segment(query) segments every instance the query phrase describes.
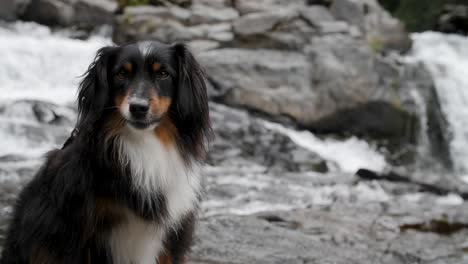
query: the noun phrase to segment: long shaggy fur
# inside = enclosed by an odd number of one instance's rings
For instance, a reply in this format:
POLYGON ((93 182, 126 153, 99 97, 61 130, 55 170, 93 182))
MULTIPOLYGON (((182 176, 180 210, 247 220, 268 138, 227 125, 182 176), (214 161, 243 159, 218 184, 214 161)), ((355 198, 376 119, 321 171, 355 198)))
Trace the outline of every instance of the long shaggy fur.
POLYGON ((114 263, 119 264, 183 263, 190 246, 201 189, 199 168, 206 155, 206 145, 211 136, 207 97, 203 71, 187 48, 183 44, 168 45, 156 42, 144 42, 100 49, 81 82, 78 96, 79 116, 74 135, 63 148, 49 152, 45 163, 19 196, 9 228, 0 264, 114 263), (125 103, 137 96, 156 102, 170 102, 170 106, 154 103, 155 113, 166 109, 155 127, 140 129, 131 126, 125 114, 128 109, 125 103), (123 63, 129 73, 124 74, 118 65, 123 63), (158 71, 159 67, 166 67, 168 74, 158 71), (153 65, 152 69, 146 70, 146 64, 153 65))

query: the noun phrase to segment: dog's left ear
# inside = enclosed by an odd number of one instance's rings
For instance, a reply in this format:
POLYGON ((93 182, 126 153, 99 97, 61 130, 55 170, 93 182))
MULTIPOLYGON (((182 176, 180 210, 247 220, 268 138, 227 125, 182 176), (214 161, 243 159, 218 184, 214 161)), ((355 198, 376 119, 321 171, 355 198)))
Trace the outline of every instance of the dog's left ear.
POLYGON ((178 65, 178 86, 176 102, 177 109, 182 119, 186 121, 196 121, 194 119, 198 119, 203 118, 203 115, 208 113, 208 103, 207 92, 205 82, 205 76, 204 72, 194 57, 185 45, 177 42, 174 47, 178 65))
POLYGON ((177 127, 183 131, 180 131, 190 145, 203 145, 202 141, 206 139, 209 140, 211 136, 211 129, 209 115, 208 96, 205 81, 205 75, 203 70, 187 47, 183 44, 177 42, 173 47, 178 67, 178 71, 177 88, 175 104, 175 113, 177 121, 181 124, 177 127))
POLYGON ((81 130, 86 129, 91 129, 94 124, 100 117, 107 102, 109 89, 108 78, 108 63, 112 53, 112 51, 116 49, 115 47, 104 47, 99 50, 94 60, 89 67, 82 80, 79 87, 78 100, 78 112, 79 112, 77 128, 81 130))

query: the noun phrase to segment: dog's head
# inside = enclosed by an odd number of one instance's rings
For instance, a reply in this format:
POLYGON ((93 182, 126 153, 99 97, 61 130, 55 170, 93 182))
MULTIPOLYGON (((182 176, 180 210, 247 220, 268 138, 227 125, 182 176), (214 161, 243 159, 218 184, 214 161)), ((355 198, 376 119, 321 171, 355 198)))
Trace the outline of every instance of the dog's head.
POLYGON ((79 105, 79 115, 78 126, 80 130, 94 131, 103 123, 112 128, 110 133, 117 134, 122 127, 126 126, 135 130, 154 130, 164 126, 178 134, 176 136, 185 145, 203 145, 202 141, 209 135, 210 131, 207 94, 202 70, 192 55, 183 44, 169 45, 154 41, 147 41, 112 47, 106 47, 99 50, 94 61, 90 66, 80 86, 78 99, 79 105))

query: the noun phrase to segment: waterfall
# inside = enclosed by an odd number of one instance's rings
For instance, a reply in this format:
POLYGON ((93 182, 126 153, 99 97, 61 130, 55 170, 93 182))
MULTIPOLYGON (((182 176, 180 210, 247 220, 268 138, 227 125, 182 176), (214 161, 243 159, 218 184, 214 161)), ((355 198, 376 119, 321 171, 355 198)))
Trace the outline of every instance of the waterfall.
POLYGON ((432 32, 413 34, 413 47, 410 57, 425 64, 433 77, 438 95, 441 103, 442 109, 449 123, 452 136, 450 144, 451 153, 455 168, 456 173, 463 175, 468 173, 468 38, 456 35, 451 35, 432 32))

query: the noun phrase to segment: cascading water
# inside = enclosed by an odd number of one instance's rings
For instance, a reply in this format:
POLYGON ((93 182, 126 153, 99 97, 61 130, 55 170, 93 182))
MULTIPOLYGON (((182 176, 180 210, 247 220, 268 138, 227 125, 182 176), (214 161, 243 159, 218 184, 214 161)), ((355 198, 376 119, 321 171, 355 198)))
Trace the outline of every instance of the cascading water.
POLYGON ((413 48, 410 58, 424 63, 430 71, 435 83, 437 92, 440 99, 443 111, 450 125, 450 130, 452 134, 452 141, 450 142, 451 154, 454 164, 456 173, 465 178, 464 174, 468 174, 468 38, 456 35, 450 35, 432 32, 413 34, 413 48))

